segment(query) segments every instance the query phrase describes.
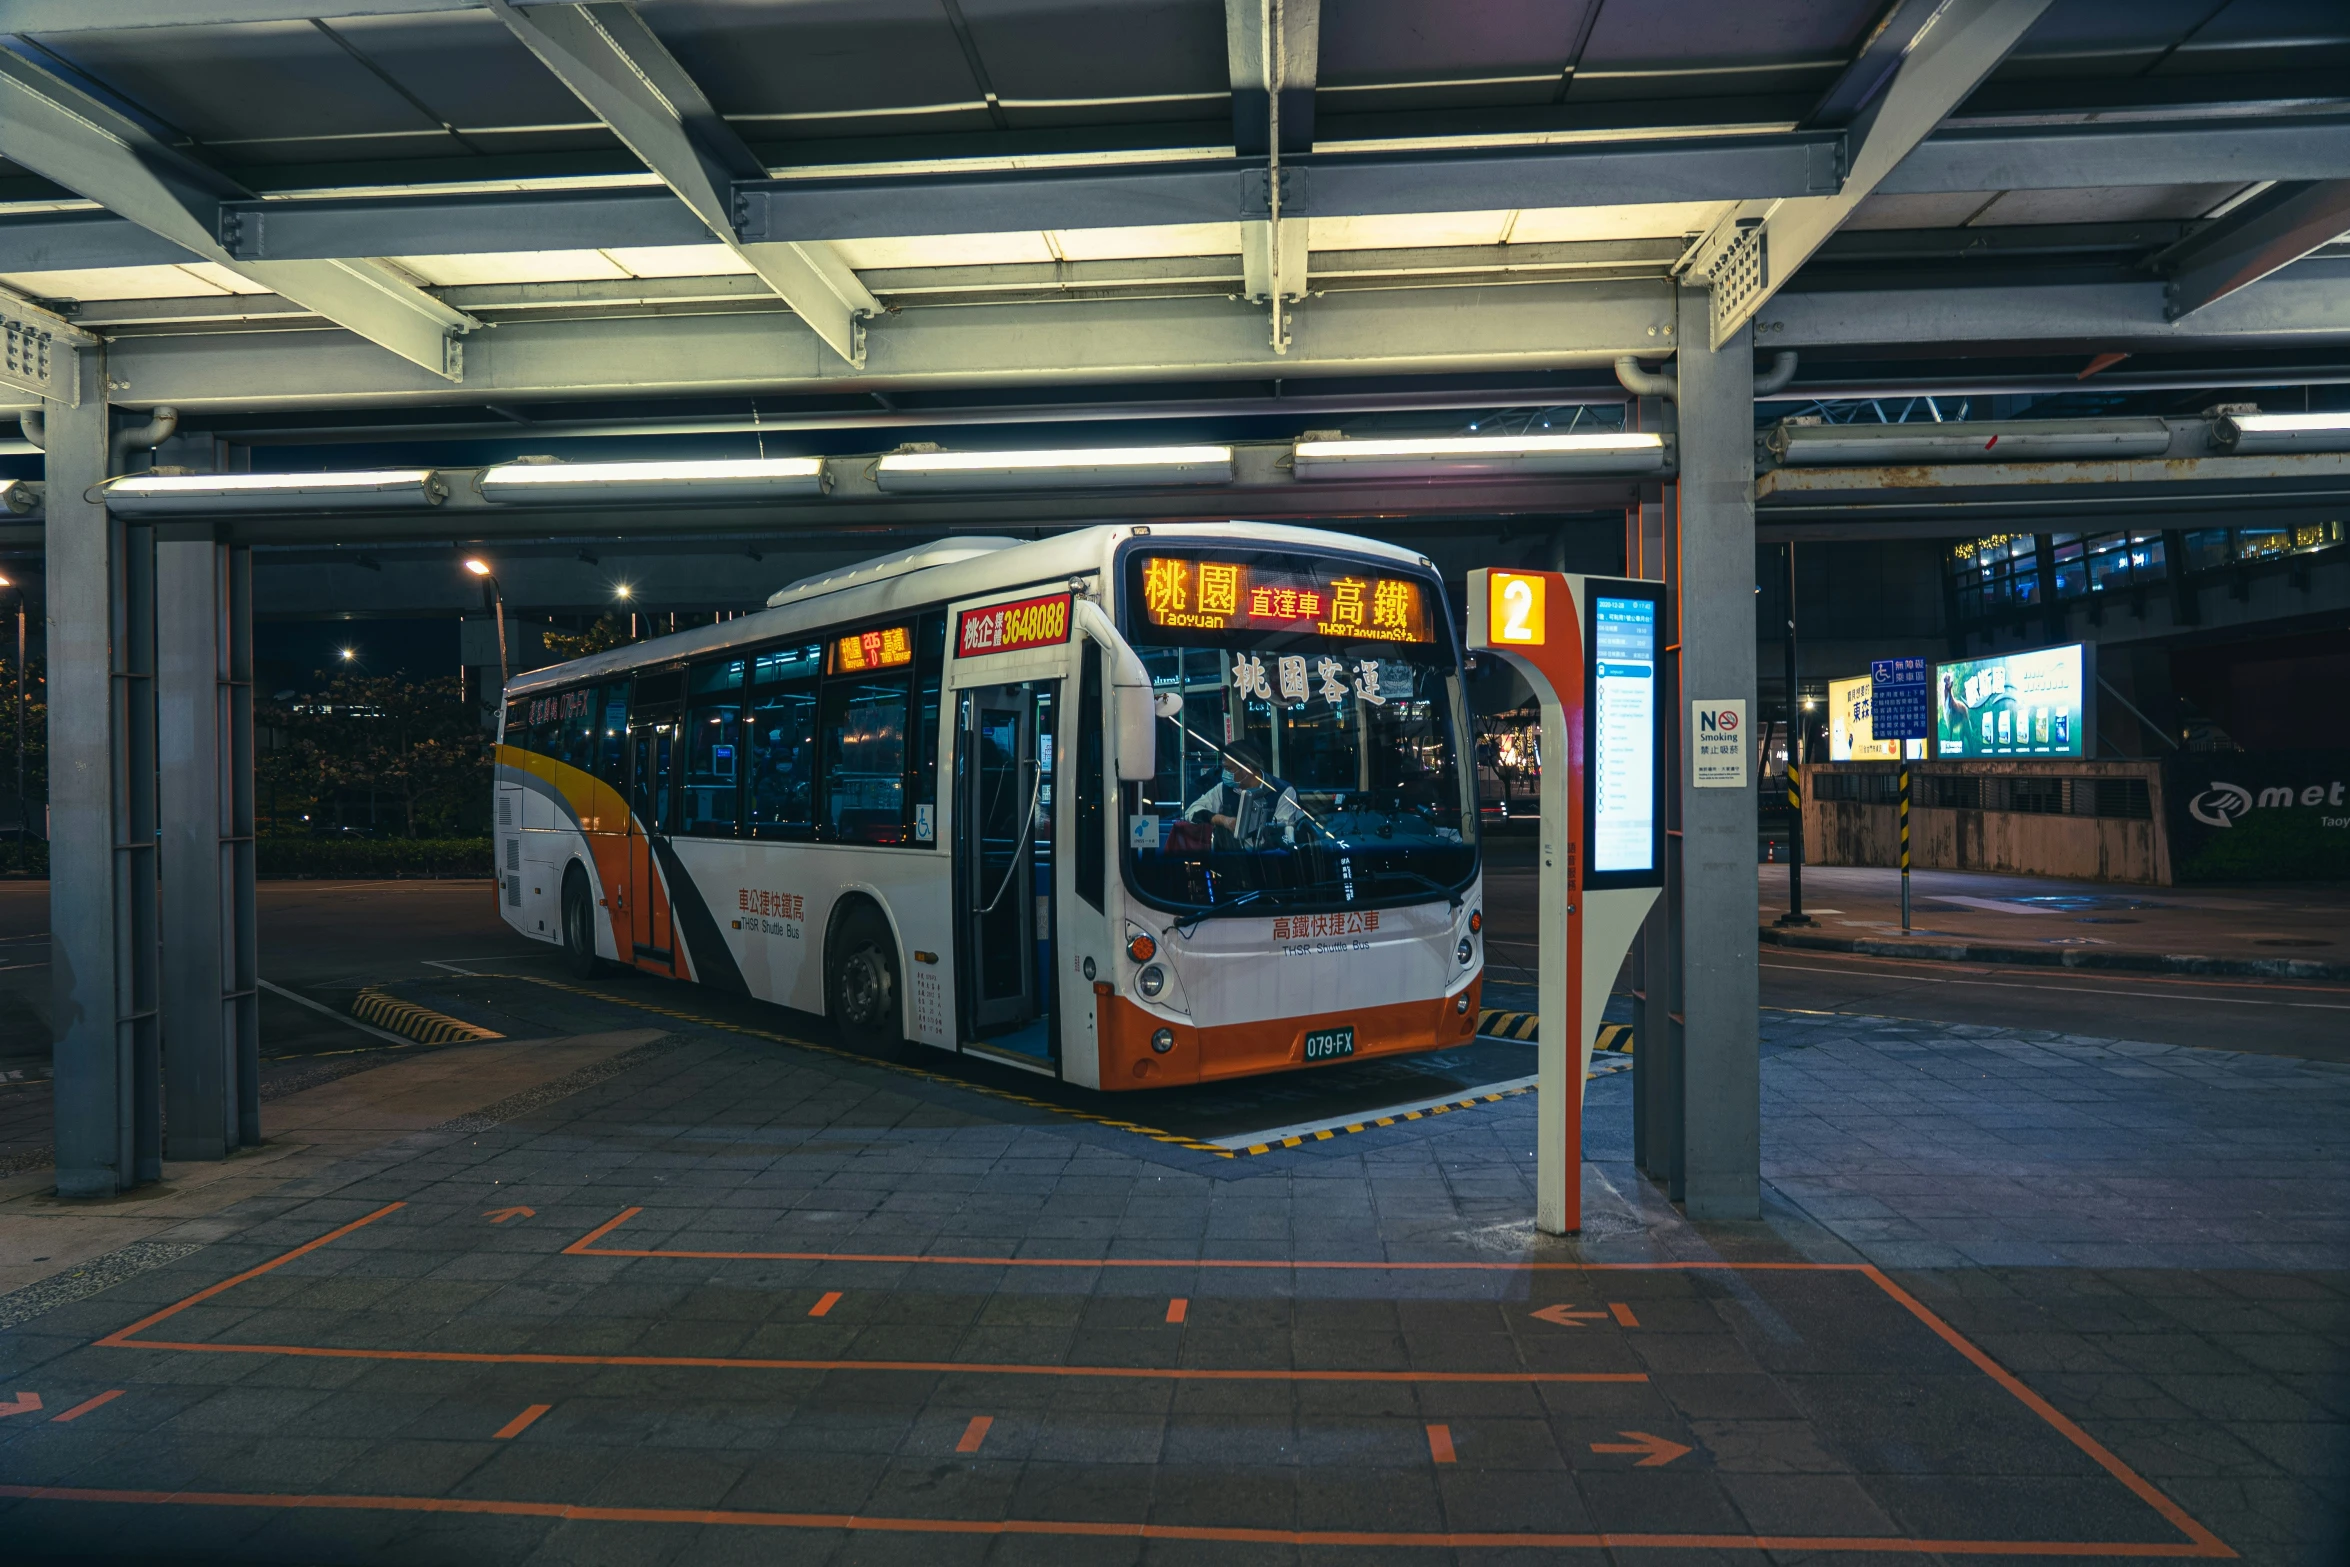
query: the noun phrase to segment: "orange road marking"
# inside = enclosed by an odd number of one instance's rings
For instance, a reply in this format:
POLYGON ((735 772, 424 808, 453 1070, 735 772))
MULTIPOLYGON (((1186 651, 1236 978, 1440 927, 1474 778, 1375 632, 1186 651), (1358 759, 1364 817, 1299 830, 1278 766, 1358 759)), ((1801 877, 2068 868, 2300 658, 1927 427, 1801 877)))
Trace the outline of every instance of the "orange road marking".
POLYGON ((405 1206, 405 1202, 393 1202, 359 1219, 352 1221, 251 1269, 215 1284, 96 1341, 98 1347, 114 1347, 139 1332, 253 1278, 260 1276, 367 1225, 405 1206))
MULTIPOLYGON (((996 1522, 585 1506, 453 1498, 129 1491, 0 1484, 0 1498, 161 1505, 411 1511, 621 1521, 974 1534, 1047 1534, 1288 1544, 1589 1549, 1650 1547, 1801 1552, 1835 1551, 2057 1557, 2236 1558, 2236 1553, 2186 1511, 1870 1263, 1679 1261, 1603 1263, 1545 1262, 1133 1259, 989 1259, 924 1256, 866 1257, 833 1253, 692 1253, 589 1248, 643 1209, 629 1208, 564 1249, 564 1254, 1050 1266, 1206 1267, 1481 1272, 1727 1271, 1854 1272, 1864 1276, 2182 1532, 2188 1542, 2070 1542, 1738 1535, 1463 1533, 1390 1534, 1014 1520, 996 1522)), ((132 1335, 404 1208, 397 1200, 94 1341, 100 1347, 466 1363, 638 1365, 815 1369, 879 1369, 1201 1380, 1550 1383, 1555 1382, 1646 1383, 1640 1373, 1267 1372, 1079 1367, 957 1365, 953 1363, 741 1361, 714 1358, 502 1354, 134 1341, 132 1335)))
POLYGON ((1179 1297, 1171 1299, 1166 1312, 1165 1321, 1170 1324, 1181 1324, 1187 1320, 1188 1299, 1179 1297))
POLYGON ((2034 1412, 2183 1533, 2212 1555, 2235 1555, 2221 1540, 2162 1492, 1947 1323, 1871 1264, 1864 1271, 1878 1286, 1937 1335, 2034 1412))
POLYGON ((1575 1310, 1571 1303, 1563 1302, 1533 1311, 1530 1316, 1562 1327, 1573 1328, 1580 1327, 1585 1320, 1604 1320, 1609 1314, 1604 1310, 1575 1310))
POLYGON ((38 1412, 43 1406, 40 1395, 36 1392, 19 1392, 13 1402, 0 1402, 0 1419, 15 1415, 38 1412))
POLYGON ((842 1292, 838 1291, 825 1292, 816 1302, 806 1315, 818 1318, 826 1316, 842 1297, 842 1292))
POLYGON ((536 1217, 536 1209, 518 1205, 499 1209, 485 1211, 482 1216, 495 1224, 501 1225, 511 1219, 518 1217, 536 1217))
POLYGON ((992 1424, 992 1416, 975 1416, 969 1422, 955 1449, 959 1453, 973 1453, 979 1450, 992 1424))
POLYGON ((1426 1425, 1426 1434, 1434 1463, 1451 1464, 1457 1461, 1454 1447, 1448 1424, 1431 1424, 1426 1425))
POLYGON ((52 1423, 70 1422, 122 1396, 124 1389, 113 1389, 97 1395, 53 1417, 52 1423))
POLYGON ((1789 1261, 1732 1261, 1614 1262, 1546 1261, 1509 1262, 1466 1260, 1423 1261, 1304 1259, 1029 1257, 934 1254, 875 1254, 799 1251, 733 1251, 606 1247, 595 1244, 645 1209, 633 1205, 563 1249, 562 1255, 688 1260, 795 1261, 1041 1268, 1095 1268, 1435 1272, 1499 1272, 1503 1273, 1692 1270, 1820 1272, 1864 1272, 1868 1264, 1789 1261))
POLYGON ((1608 1308, 1619 1325, 1629 1328, 1637 1328, 1639 1323, 1629 1304, 1620 1302, 1610 1302, 1608 1308))
POLYGON ((1405 1532, 1294 1530, 1087 1521, 911 1518, 845 1514, 798 1514, 699 1508, 620 1507, 459 1497, 128 1490, 0 1484, 0 1498, 52 1502, 287 1510, 367 1511, 544 1518, 558 1521, 675 1524, 976 1536, 1058 1536, 1288 1545, 1293 1547, 1374 1546, 1426 1549, 1665 1549, 2066 1557, 2233 1558, 2232 1550, 2185 1543, 1999 1541, 1889 1537, 1631 1533, 1405 1532))
POLYGON ((1622 1443, 1591 1443, 1590 1450, 1595 1453, 1606 1454, 1635 1453, 1644 1455, 1636 1461, 1635 1467, 1656 1467, 1665 1465, 1693 1450, 1689 1447, 1641 1431, 1623 1431, 1618 1434, 1632 1440, 1622 1443))
POLYGON ((494 1439, 505 1440, 515 1438, 542 1416, 550 1411, 552 1406, 547 1404, 534 1404, 526 1407, 523 1411, 494 1434, 494 1439))

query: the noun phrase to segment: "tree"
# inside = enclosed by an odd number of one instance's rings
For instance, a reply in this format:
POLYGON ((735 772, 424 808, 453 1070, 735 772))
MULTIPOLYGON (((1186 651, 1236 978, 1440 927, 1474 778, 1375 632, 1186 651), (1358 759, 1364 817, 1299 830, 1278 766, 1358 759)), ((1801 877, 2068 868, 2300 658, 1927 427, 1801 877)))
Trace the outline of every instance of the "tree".
POLYGON ((334 676, 322 695, 290 703, 257 705, 259 793, 274 827, 282 832, 303 818, 329 817, 340 827, 354 806, 364 803, 370 826, 380 826, 388 809, 406 837, 472 836, 485 831, 491 780, 490 741, 455 675, 419 681, 348 673, 334 676))

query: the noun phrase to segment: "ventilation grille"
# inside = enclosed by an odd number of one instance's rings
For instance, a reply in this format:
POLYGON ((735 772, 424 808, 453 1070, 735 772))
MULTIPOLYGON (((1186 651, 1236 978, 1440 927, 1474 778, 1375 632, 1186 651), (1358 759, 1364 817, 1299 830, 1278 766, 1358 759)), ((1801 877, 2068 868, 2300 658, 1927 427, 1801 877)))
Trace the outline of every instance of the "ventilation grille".
POLYGON ((522 904, 522 896, 519 876, 508 876, 506 880, 506 902, 509 907, 520 908, 522 904))
POLYGON ((499 827, 513 827, 513 797, 509 794, 501 792, 497 800, 498 822, 499 827))
POLYGON ((1724 248, 1711 273, 1714 338, 1717 349, 1759 305, 1769 284, 1766 226, 1758 225, 1743 230, 1724 248))
POLYGON ((507 871, 518 871, 520 862, 518 838, 508 838, 505 843, 506 853, 505 858, 507 871))

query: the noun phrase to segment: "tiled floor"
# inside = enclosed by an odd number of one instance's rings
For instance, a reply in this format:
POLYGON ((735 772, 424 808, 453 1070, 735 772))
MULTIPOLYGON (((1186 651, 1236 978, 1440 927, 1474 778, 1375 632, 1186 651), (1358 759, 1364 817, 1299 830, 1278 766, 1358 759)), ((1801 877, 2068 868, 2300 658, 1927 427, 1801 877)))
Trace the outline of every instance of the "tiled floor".
MULTIPOLYGON (((231 1210, 233 1234, 0 1334, 0 1399, 37 1391, 42 1407, 0 1418, 0 1536, 22 1554, 284 1562, 1600 1561, 1867 1559, 1921 1539, 1950 1560, 2023 1541, 2197 1549, 2201 1528, 2254 1562, 2332 1561, 2340 1548, 2349 1410, 2343 1068, 1941 1026, 1775 1016, 1766 1020, 1766 1221, 1690 1226, 1629 1168, 1626 1078, 1592 1086, 1586 1235, 1577 1243, 1532 1235, 1531 1097, 1247 1161, 1222 1160, 869 1065, 683 1025, 677 1045, 556 1100, 449 1123, 231 1210), (122 1330, 254 1268, 267 1269, 125 1334, 122 1330)), ((627 1009, 562 998, 562 1026, 629 1021, 627 1009)))

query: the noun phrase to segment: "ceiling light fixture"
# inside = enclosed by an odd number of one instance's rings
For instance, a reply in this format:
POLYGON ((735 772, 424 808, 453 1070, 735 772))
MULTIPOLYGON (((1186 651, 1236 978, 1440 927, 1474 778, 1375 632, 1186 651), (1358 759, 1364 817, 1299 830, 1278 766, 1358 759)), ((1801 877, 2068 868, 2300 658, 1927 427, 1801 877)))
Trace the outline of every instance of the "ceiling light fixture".
POLYGON ((661 502, 685 503, 764 499, 789 495, 822 495, 830 489, 830 478, 821 457, 661 461, 555 462, 525 460, 486 468, 475 481, 482 496, 493 503, 531 505, 661 502))
POLYGON ((88 495, 121 516, 262 511, 373 511, 437 506, 447 498, 448 487, 437 472, 428 468, 273 474, 138 474, 93 487, 88 495))
POLYGON ((1617 475, 1657 473, 1667 465, 1667 439, 1655 433, 1609 432, 1572 434, 1401 439, 1350 439, 1307 436, 1293 446, 1294 469, 1301 479, 1344 477, 1427 477, 1461 475, 1543 473, 1617 475))
POLYGON ((2246 413, 2222 415, 2213 424, 2213 445, 2230 454, 2254 454, 2280 452, 2329 452, 2350 450, 2350 410, 2293 414, 2246 413))
POLYGON ((1234 453, 1228 445, 1179 446, 986 452, 956 452, 910 449, 884 455, 873 464, 872 473, 878 489, 895 493, 1212 484, 1230 484, 1234 471, 1234 453))

